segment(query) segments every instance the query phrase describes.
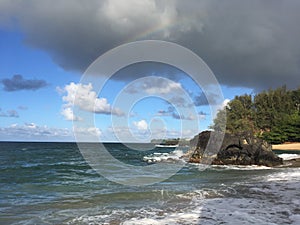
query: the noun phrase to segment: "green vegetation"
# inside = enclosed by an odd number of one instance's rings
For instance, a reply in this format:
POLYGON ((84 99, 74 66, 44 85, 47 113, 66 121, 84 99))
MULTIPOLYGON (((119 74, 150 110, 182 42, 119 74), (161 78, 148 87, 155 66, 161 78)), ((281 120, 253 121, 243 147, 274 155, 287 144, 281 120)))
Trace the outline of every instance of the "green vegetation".
POLYGON ((225 120, 226 122, 226 132, 235 133, 235 134, 247 132, 263 138, 265 140, 273 144, 277 144, 285 142, 300 142, 300 87, 296 90, 287 90, 285 86, 274 90, 265 91, 254 96, 245 94, 241 96, 237 96, 227 105, 225 109, 219 111, 214 121, 214 125, 209 128, 225 131, 225 120))
POLYGON ((157 144, 172 145, 176 145, 178 144, 180 139, 179 138, 176 138, 172 139, 153 139, 152 138, 151 143, 157 144))
POLYGON ((181 146, 187 145, 189 144, 189 140, 187 139, 174 138, 172 139, 153 139, 152 138, 151 143, 157 144, 168 145, 175 145, 179 144, 181 146))

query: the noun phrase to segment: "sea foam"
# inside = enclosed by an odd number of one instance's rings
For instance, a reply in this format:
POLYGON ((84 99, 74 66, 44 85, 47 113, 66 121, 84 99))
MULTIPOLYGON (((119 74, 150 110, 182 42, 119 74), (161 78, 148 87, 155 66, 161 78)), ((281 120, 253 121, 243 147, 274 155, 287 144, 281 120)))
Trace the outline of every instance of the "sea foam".
POLYGON ((143 161, 147 162, 148 163, 153 163, 166 162, 183 161, 181 158, 184 154, 182 150, 176 150, 169 153, 154 153, 143 157, 143 161))
POLYGON ((277 155, 284 160, 290 160, 300 158, 300 154, 290 154, 285 153, 277 155))

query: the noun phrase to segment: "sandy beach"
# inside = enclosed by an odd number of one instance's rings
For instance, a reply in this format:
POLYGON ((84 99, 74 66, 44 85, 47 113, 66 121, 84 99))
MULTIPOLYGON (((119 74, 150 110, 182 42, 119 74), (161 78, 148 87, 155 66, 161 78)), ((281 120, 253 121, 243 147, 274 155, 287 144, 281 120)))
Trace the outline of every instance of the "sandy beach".
POLYGON ((300 143, 283 143, 285 144, 272 145, 272 149, 275 150, 299 150, 300 152, 300 143))

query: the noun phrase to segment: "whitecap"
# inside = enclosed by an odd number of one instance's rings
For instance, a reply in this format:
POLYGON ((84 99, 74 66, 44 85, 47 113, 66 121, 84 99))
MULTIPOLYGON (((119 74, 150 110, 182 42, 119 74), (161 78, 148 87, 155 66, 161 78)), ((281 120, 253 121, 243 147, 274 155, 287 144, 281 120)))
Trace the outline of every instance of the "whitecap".
POLYGON ((300 154, 292 154, 285 153, 277 155, 284 160, 290 160, 300 158, 300 154))
POLYGON ((300 181, 300 168, 293 168, 295 169, 284 170, 284 171, 273 174, 271 174, 266 177, 266 181, 300 181))
POLYGON ((182 158, 181 158, 184 154, 182 150, 176 150, 169 153, 162 153, 156 152, 154 153, 143 157, 143 161, 147 162, 148 163, 152 163, 167 162, 182 161, 182 158))
POLYGON ((270 170, 273 168, 271 167, 262 166, 254 165, 212 165, 212 167, 211 168, 216 170, 220 169, 237 170, 270 170))

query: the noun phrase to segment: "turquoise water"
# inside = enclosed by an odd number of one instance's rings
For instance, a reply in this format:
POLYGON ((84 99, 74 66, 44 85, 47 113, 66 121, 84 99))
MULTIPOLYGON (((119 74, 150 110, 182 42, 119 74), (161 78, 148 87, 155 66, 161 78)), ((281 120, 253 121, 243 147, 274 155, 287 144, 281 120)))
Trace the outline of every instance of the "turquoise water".
MULTIPOLYGON (((0 224, 300 224, 300 168, 271 168, 251 166, 247 167, 229 166, 211 166, 205 169, 198 164, 184 164, 183 168, 173 176, 162 182, 146 186, 125 186, 108 180, 93 170, 85 161, 75 143, 26 143, 0 142, 0 224)), ((175 150, 171 148, 155 148, 150 151, 144 150, 155 146, 148 144, 134 144, 134 148, 141 151, 132 150, 121 144, 104 144, 112 155, 124 163, 137 166, 142 168, 151 164, 160 163, 166 169, 175 163, 183 163, 180 157, 186 149, 175 150)), ((279 155, 285 158, 295 158, 300 157, 297 151, 291 152, 277 151, 279 155)))

